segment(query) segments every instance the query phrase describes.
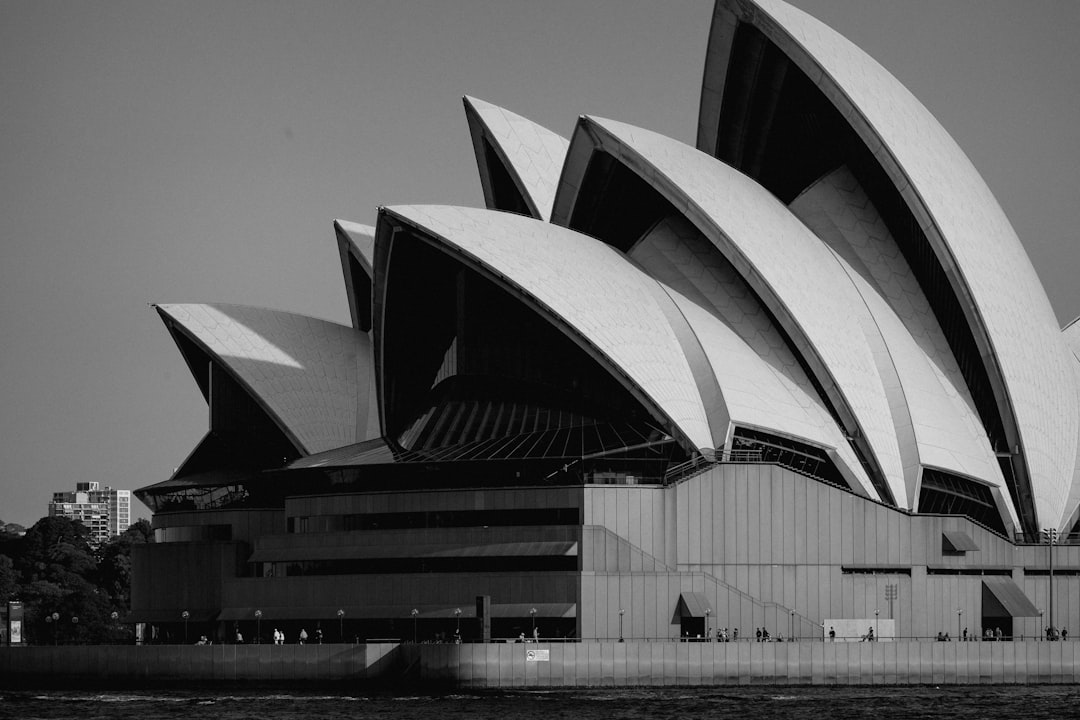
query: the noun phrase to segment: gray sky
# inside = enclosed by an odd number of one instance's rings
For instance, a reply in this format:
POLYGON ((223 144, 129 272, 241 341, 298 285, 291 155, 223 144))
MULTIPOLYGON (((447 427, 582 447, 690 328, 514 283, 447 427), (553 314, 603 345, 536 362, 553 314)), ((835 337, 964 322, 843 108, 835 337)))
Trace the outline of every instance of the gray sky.
MULTIPOLYGON (((6 0, 0 7, 0 445, 0 518, 29 525, 44 514, 51 493, 87 479, 129 490, 166 479, 206 431, 207 407, 150 302, 229 302, 272 307, 348 323, 348 313, 331 224, 336 217, 372 224, 379 204, 416 203, 483 204, 460 97, 465 93, 496 103, 568 136, 579 113, 627 121, 693 143, 711 0, 661 2, 515 0, 303 2, 65 2, 6 0)), ((908 86, 962 146, 994 192, 1028 250, 1062 325, 1079 314, 1080 224, 1080 4, 1071 0, 904 0, 795 0, 798 5, 855 41, 908 86)))

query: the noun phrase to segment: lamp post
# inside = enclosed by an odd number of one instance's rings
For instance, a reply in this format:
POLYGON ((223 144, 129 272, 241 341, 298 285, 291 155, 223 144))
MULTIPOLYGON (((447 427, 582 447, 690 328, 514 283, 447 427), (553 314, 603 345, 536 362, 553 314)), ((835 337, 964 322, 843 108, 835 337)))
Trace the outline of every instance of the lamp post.
POLYGON ((1054 639, 1054 627, 1055 629, 1053 610, 1054 593, 1053 586, 1053 555, 1052 546, 1056 541, 1058 532, 1056 528, 1046 528, 1041 531, 1048 544, 1049 576, 1049 604, 1048 608, 1049 618, 1049 626, 1051 629, 1051 639, 1054 639))
POLYGON ((711 642, 711 625, 710 620, 711 612, 711 608, 706 608, 705 612, 706 620, 706 632, 705 634, 706 640, 711 642))
POLYGON ((789 642, 794 640, 794 618, 795 612, 790 610, 789 638, 789 642))
POLYGON ((874 613, 875 615, 875 635, 874 639, 876 642, 879 638, 878 619, 880 613, 880 609, 875 609, 874 613))
POLYGON ((963 639, 961 632, 961 617, 964 611, 960 608, 958 608, 957 611, 958 622, 957 639, 959 641, 963 639))
POLYGON ((537 609, 534 607, 529 610, 530 618, 531 618, 532 632, 533 639, 537 639, 536 626, 536 617, 537 609))
POLYGON ((894 618, 893 607, 893 603, 898 597, 898 586, 895 584, 886 584, 884 596, 889 604, 889 617, 890 619, 894 618))
POLYGON ((624 642, 623 631, 623 618, 625 610, 620 608, 618 612, 619 618, 619 642, 624 642))
POLYGON ((257 625, 257 629, 256 634, 255 641, 256 645, 261 643, 261 624, 262 610, 256 609, 254 613, 257 625))
POLYGON ((339 608, 336 613, 339 620, 339 641, 344 643, 343 626, 343 618, 345 614, 344 610, 339 608))
POLYGON ((72 638, 73 644, 77 644, 77 627, 80 619, 76 616, 72 616, 71 621, 73 626, 72 633, 72 638))
POLYGON ((414 644, 417 644, 417 622, 418 610, 414 607, 411 612, 414 628, 414 644))
POLYGON ((57 645, 57 630, 56 621, 59 617, 58 613, 54 613, 50 614, 47 614, 44 619, 47 625, 51 626, 54 639, 54 646, 57 645))
POLYGON ((456 636, 460 636, 460 617, 462 613, 461 608, 456 608, 453 613, 455 617, 456 621, 456 627, 455 632, 456 636))
POLYGON ((188 640, 188 623, 190 615, 188 611, 184 610, 181 614, 181 616, 184 622, 184 643, 187 644, 188 640))

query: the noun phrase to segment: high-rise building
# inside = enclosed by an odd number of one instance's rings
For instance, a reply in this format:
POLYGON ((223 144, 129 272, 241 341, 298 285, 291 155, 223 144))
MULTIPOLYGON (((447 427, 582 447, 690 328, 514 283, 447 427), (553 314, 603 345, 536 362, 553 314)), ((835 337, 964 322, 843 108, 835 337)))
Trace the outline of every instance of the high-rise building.
POLYGON ((126 530, 130 525, 131 491, 114 489, 108 486, 101 488, 99 482, 78 482, 74 491, 66 491, 54 492, 48 511, 49 517, 65 517, 82 522, 90 531, 92 541, 96 543, 104 542, 126 530))

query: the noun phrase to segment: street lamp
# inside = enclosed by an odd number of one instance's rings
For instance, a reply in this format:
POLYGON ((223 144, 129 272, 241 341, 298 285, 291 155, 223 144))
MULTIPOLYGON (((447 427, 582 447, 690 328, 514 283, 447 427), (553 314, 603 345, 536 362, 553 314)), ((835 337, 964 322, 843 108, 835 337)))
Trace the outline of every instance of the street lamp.
POLYGON ((710 625, 711 608, 706 608, 705 612, 706 620, 706 634, 705 632, 706 641, 711 641, 711 623, 710 625))
POLYGON ((59 614, 54 612, 54 613, 45 615, 45 622, 52 627, 52 631, 54 636, 54 646, 57 645, 57 627, 56 623, 59 618, 59 614))
POLYGON ((532 629, 532 633, 533 639, 537 639, 536 627, 535 616, 536 618, 537 609, 534 607, 529 610, 529 612, 531 619, 532 629))
POLYGON ((961 617, 964 611, 960 608, 958 608, 957 611, 958 622, 957 639, 959 641, 964 639, 961 633, 961 617))
POLYGON ((453 613, 455 617, 456 621, 456 628, 455 632, 456 636, 460 637, 460 617, 462 613, 461 608, 456 608, 453 613))
POLYGON ((880 611, 879 609, 875 609, 874 613, 875 615, 875 635, 874 639, 876 642, 879 638, 878 619, 880 611))
POLYGON ((77 616, 73 616, 71 620, 73 627, 72 638, 73 644, 77 643, 77 626, 79 622, 79 618, 77 616))
POLYGON ((261 643, 261 625, 262 611, 256 608, 254 615, 256 619, 257 625, 257 630, 255 640, 256 645, 261 643))
POLYGON ((345 614, 344 610, 339 608, 336 613, 339 620, 339 634, 340 642, 344 643, 343 626, 343 618, 345 614))
POLYGON ((794 618, 795 612, 790 610, 789 636, 788 641, 794 641, 794 618))
POLYGON ((415 607, 411 611, 411 615, 413 620, 414 630, 414 644, 417 644, 417 621, 418 611, 415 607))
POLYGON ((620 608, 618 612, 619 618, 619 642, 624 642, 623 631, 623 618, 625 610, 620 608))
POLYGON ((188 621, 190 616, 189 611, 185 610, 181 612, 181 616, 184 622, 184 626, 185 630, 184 635, 184 641, 186 645, 188 641, 188 621))

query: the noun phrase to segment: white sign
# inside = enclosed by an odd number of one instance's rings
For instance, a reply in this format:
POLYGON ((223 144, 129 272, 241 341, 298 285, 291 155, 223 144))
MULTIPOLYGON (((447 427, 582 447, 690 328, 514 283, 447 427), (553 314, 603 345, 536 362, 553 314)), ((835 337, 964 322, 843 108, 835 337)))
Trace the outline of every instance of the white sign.
POLYGON ((530 649, 526 651, 526 662, 549 662, 549 649, 530 649))
POLYGON ((22 620, 12 620, 10 624, 10 640, 11 644, 22 644, 22 639, 21 633, 22 627, 22 620))

